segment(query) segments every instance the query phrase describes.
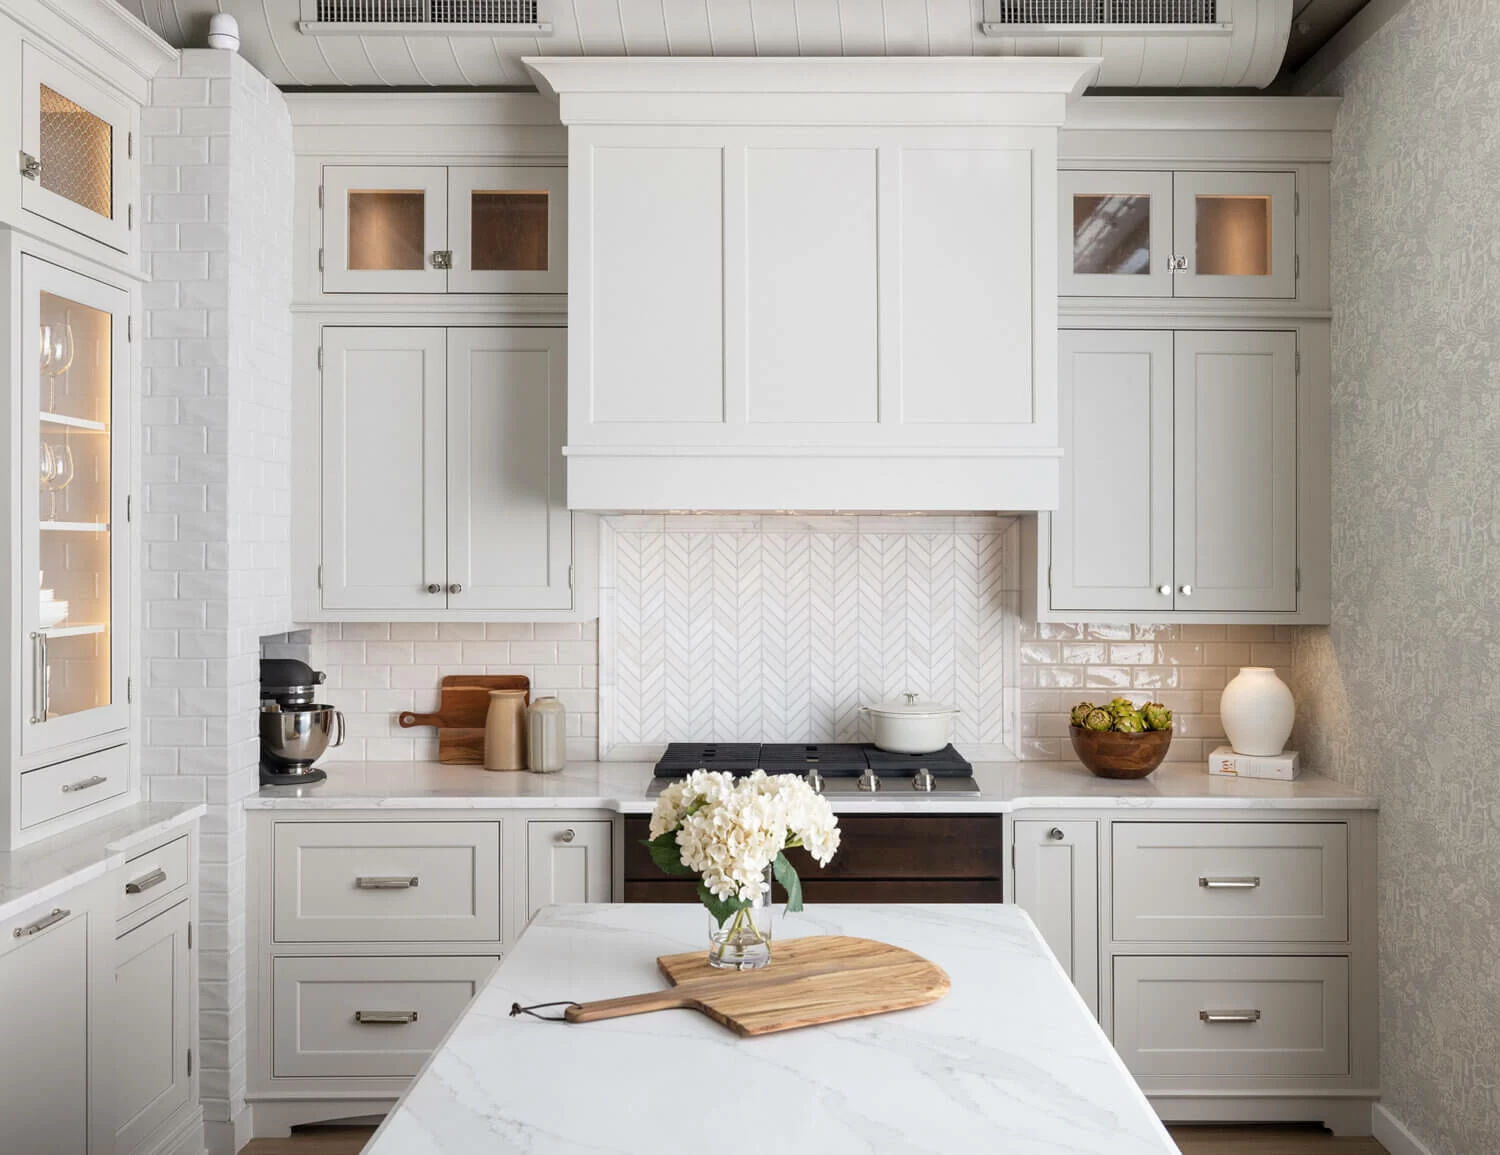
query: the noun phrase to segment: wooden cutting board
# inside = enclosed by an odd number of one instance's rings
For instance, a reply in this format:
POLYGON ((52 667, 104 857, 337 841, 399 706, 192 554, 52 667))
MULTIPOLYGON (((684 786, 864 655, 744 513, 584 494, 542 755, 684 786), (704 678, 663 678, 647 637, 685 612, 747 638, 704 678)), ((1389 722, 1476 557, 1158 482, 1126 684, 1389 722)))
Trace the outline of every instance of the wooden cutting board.
POLYGON ((522 675, 447 675, 440 681, 440 708, 433 713, 400 712, 398 722, 401 727, 432 726, 439 728, 439 761, 446 764, 483 765, 485 726, 489 704, 489 691, 496 689, 518 689, 527 691, 526 701, 529 705, 529 677, 522 675))
POLYGON ((743 1036, 754 1036, 935 1003, 950 991, 950 979, 941 968, 910 951, 879 942, 844 936, 820 936, 775 942, 769 967, 741 972, 710 967, 704 951, 658 957, 658 966, 674 986, 656 992, 577 1005, 565 1011, 568 1022, 587 1022, 668 1009, 697 1009, 743 1036))

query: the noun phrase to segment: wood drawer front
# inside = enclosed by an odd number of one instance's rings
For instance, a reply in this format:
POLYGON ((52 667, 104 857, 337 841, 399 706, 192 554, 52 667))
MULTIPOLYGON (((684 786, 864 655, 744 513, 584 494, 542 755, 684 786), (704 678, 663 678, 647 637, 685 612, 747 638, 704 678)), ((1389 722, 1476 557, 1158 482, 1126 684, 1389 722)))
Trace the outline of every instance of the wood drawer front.
POLYGON ((174 893, 187 884, 189 867, 188 838, 184 836, 128 860, 121 885, 116 917, 123 919, 144 907, 174 893))
POLYGON ((23 773, 20 777, 20 826, 29 828, 120 795, 128 789, 129 767, 129 747, 119 746, 23 773))
POLYGON ((500 940, 500 825, 494 822, 393 822, 277 823, 274 834, 274 938, 280 942, 491 942, 500 940))
POLYGON ((1134 1076, 1322 1077, 1347 1075, 1349 1068, 1349 982, 1347 958, 1262 956, 1158 957, 1117 957, 1114 961, 1114 1045, 1134 1076))
POLYGON ((273 960, 272 1074, 277 1077, 413 1077, 498 964, 498 957, 446 957, 284 957, 273 960))
POLYGON ((1347 825, 1343 823, 1149 823, 1117 822, 1113 824, 1113 937, 1118 941, 1163 942, 1342 942, 1347 940, 1347 825))

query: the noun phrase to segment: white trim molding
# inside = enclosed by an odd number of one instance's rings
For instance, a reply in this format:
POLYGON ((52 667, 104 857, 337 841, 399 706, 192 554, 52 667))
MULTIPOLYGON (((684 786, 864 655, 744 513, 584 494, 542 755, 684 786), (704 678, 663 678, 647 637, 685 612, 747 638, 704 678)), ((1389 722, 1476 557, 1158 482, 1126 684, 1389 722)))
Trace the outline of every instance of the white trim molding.
POLYGON ((1372 1136, 1384 1146, 1390 1155, 1434 1155, 1431 1149, 1422 1142, 1382 1103, 1372 1105, 1372 1136))

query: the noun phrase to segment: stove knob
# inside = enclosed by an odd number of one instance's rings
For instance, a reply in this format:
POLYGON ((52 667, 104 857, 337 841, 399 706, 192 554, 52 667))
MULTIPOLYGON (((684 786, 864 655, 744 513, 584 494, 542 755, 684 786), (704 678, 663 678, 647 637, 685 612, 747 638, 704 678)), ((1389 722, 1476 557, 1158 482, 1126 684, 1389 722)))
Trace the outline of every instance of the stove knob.
POLYGON ((934 777, 929 768, 921 767, 916 772, 912 780, 912 789, 920 792, 932 792, 935 785, 934 777))
POLYGON ((872 770, 866 769, 859 778, 857 784, 858 789, 865 792, 877 792, 880 788, 880 781, 872 770))
POLYGON ((810 767, 805 774, 805 781, 814 792, 822 794, 824 787, 824 779, 818 771, 816 767, 810 767))

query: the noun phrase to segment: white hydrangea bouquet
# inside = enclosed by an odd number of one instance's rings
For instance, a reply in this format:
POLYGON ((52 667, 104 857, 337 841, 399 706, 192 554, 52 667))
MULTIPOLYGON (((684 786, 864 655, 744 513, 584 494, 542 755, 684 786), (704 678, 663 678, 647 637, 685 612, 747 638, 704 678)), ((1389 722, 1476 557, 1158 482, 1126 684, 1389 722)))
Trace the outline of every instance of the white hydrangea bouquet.
POLYGON ((766 965, 770 960, 770 895, 772 875, 786 892, 788 913, 803 909, 800 877, 783 851, 803 846, 820 866, 827 865, 839 847, 840 832, 829 802, 797 775, 769 776, 760 769, 745 778, 701 769, 661 792, 651 819, 647 846, 656 865, 672 876, 700 875, 698 895, 714 922, 708 960, 715 965, 746 969, 766 965))

